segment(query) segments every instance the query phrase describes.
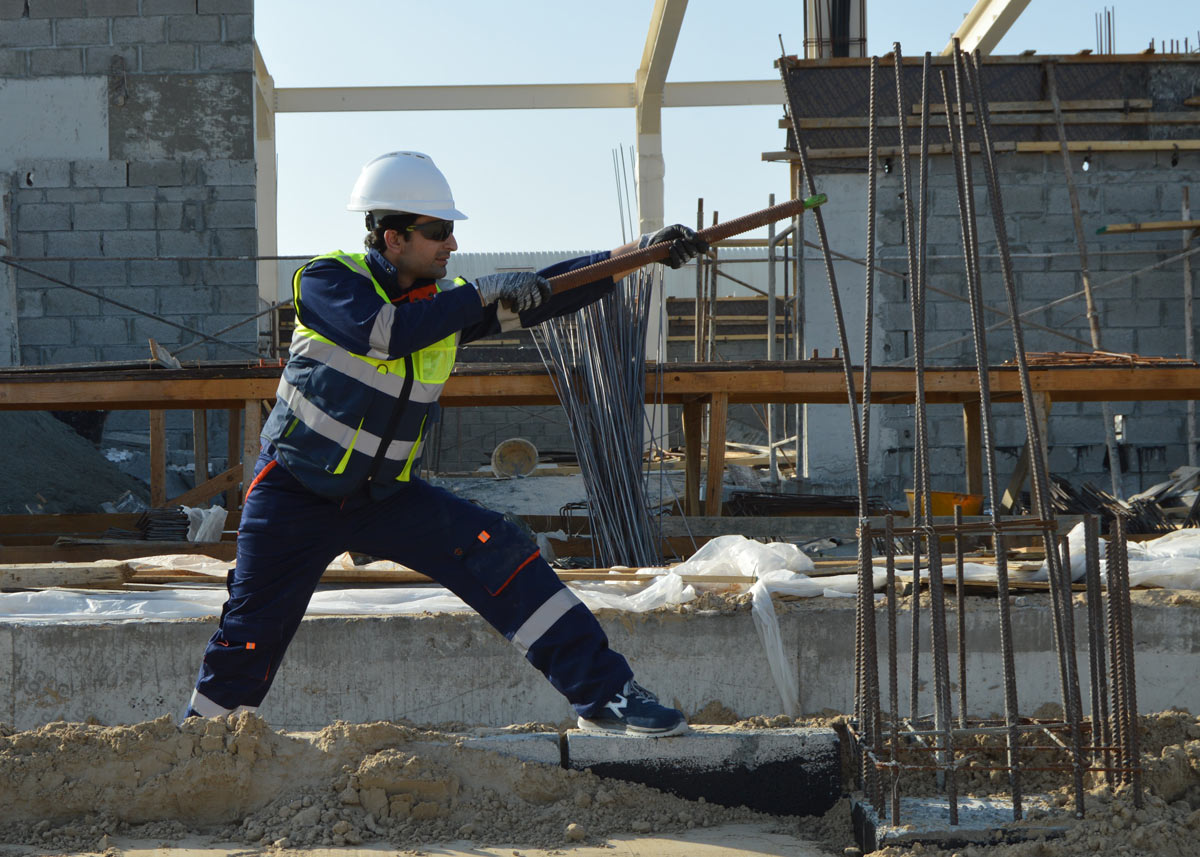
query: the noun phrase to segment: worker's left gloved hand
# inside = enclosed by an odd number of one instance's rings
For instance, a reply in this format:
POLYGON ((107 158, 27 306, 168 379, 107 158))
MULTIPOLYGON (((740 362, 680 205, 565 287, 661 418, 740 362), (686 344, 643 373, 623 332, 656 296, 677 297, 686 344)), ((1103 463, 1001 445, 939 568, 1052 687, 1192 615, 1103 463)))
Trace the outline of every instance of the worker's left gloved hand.
POLYGON ((663 263, 676 270, 698 255, 708 251, 710 245, 692 229, 681 224, 675 224, 666 227, 655 233, 642 234, 638 243, 638 249, 665 242, 670 242, 669 256, 663 263))
POLYGON ((517 271, 492 274, 477 278, 473 283, 480 296, 481 301, 485 306, 499 301, 503 303, 511 310, 519 313, 537 307, 550 297, 552 289, 548 281, 534 272, 517 271))

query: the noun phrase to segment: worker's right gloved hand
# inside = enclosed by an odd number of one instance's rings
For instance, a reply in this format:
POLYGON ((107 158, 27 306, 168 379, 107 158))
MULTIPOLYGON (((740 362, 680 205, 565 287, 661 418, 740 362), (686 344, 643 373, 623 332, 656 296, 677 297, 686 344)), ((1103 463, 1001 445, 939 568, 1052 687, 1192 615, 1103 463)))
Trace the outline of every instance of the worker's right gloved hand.
POLYGON ((653 233, 644 234, 639 238, 638 247, 642 248, 665 242, 670 242, 669 254, 663 263, 674 269, 678 269, 693 258, 709 250, 709 244, 694 230, 681 224, 673 224, 653 233))
POLYGON ((486 275, 475 280, 473 284, 478 292, 484 306, 500 301, 515 312, 522 312, 537 307, 550 297, 552 289, 548 281, 534 272, 522 272, 518 271, 486 275))

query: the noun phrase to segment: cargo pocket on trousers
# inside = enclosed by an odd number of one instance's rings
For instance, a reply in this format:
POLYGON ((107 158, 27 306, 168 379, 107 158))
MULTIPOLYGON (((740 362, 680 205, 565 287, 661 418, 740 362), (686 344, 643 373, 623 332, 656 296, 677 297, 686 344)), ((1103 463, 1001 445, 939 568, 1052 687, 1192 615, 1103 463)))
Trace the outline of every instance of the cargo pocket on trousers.
POLYGON ((461 562, 468 573, 481 584, 490 595, 498 596, 518 573, 540 553, 535 544, 526 539, 510 524, 497 517, 496 521, 456 545, 451 552, 461 562))

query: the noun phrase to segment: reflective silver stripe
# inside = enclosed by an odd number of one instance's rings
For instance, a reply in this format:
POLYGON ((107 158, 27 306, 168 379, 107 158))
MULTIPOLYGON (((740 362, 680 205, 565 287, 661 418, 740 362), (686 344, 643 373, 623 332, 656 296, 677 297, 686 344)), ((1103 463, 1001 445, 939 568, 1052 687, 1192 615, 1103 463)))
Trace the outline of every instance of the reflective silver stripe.
POLYGON ((369 336, 369 342, 371 348, 367 355, 377 359, 390 359, 391 338, 396 312, 394 305, 385 302, 378 313, 369 336))
POLYGON ((302 334, 293 337, 290 349, 291 354, 301 356, 321 362, 340 373, 366 385, 392 396, 397 396, 403 391, 404 375, 378 371, 375 366, 354 356, 340 347, 302 334))
MULTIPOLYGON (((353 442, 355 449, 369 456, 375 456, 382 438, 365 430, 360 430, 339 421, 322 410, 306 398, 292 385, 281 378, 276 394, 305 425, 318 434, 332 441, 344 450, 350 448, 353 442)), ((400 462, 407 460, 415 445, 412 441, 393 440, 385 453, 385 458, 400 462)))
POLYGON ((188 706, 199 715, 205 717, 222 716, 241 711, 255 712, 258 710, 257 706, 239 706, 234 709, 229 709, 219 705, 194 689, 188 706))
MULTIPOLYGON (((295 335, 290 347, 290 353, 318 361, 342 374, 391 396, 399 396, 403 389, 404 379, 403 374, 379 371, 375 366, 355 356, 339 346, 300 333, 295 335)), ((437 401, 445 383, 424 383, 415 380, 408 399, 415 402, 428 403, 437 401)))
POLYGON ((581 602, 569 589, 563 588, 544 602, 521 626, 512 637, 512 642, 524 656, 530 648, 564 615, 575 606, 581 602))

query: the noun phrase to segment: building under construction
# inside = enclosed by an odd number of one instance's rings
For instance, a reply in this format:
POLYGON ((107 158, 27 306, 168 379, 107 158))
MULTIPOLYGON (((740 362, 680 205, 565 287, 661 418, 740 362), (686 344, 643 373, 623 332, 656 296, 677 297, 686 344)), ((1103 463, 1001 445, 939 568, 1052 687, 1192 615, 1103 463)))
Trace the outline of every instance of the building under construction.
MULTIPOLYGON (((684 98, 783 105, 778 127, 759 129, 764 159, 779 168, 779 194, 742 219, 695 215, 711 251, 677 271, 647 266, 618 301, 465 347, 440 399, 446 413, 427 446, 425 477, 511 483, 543 499, 555 478, 583 483, 576 498, 518 513, 558 572, 600 618, 614 645, 695 722, 694 734, 627 747, 593 743, 562 726, 563 702, 478 618, 441 599, 427 577, 371 557, 348 555, 329 569, 273 694, 265 732, 236 717, 196 738, 198 749, 242 754, 231 780, 246 794, 210 814, 143 798, 184 756, 135 781, 116 799, 63 761, 43 791, 11 776, 4 841, 75 847, 77 819, 99 812, 113 836, 150 821, 264 844, 545 843, 474 828, 457 779, 382 772, 321 742, 301 776, 269 730, 320 730, 334 721, 460 724, 482 751, 649 785, 686 800, 801 817, 849 806, 844 840, 860 853, 919 842, 987 849, 1006 840, 1058 838, 1055 848, 1084 854, 1118 830, 1129 849, 1176 842, 1200 812, 1200 364, 1195 361, 1193 185, 1200 185, 1200 56, 1187 46, 1114 54, 1111 41, 1065 56, 987 53, 1021 8, 982 0, 942 56, 866 55, 865 3, 810 4, 803 56, 763 57, 779 78, 684 96, 665 83, 687 2, 658 0, 634 94, 591 89, 579 106, 637 106, 639 165, 662 160, 658 112, 684 98), (541 721, 527 741, 480 731, 541 721), (349 671, 339 651, 375 654, 349 671)), ((41 752, 21 755, 19 738, 49 724, 139 725, 177 711, 224 597, 245 493, 295 321, 289 283, 300 261, 277 252, 275 115, 328 110, 391 110, 445 95, 446 88, 290 89, 276 86, 254 40, 253 0, 0 0, 0 421, 29 459, 51 452, 80 475, 104 449, 136 449, 146 484, 111 482, 106 501, 73 506, 44 470, 19 470, 0 518, 0 765, 15 773, 41 752), (82 446, 52 443, 60 423, 15 422, 35 412, 56 411, 82 446)), ((662 226, 662 184, 650 168, 627 196, 643 230, 662 226)), ((546 254, 463 254, 459 272, 543 266, 546 254)), ((701 817, 683 804, 633 833, 672 832, 701 817)), ((140 741, 172 741, 179 728, 158 720, 140 741)), ((462 92, 456 105, 531 92, 462 92)))

